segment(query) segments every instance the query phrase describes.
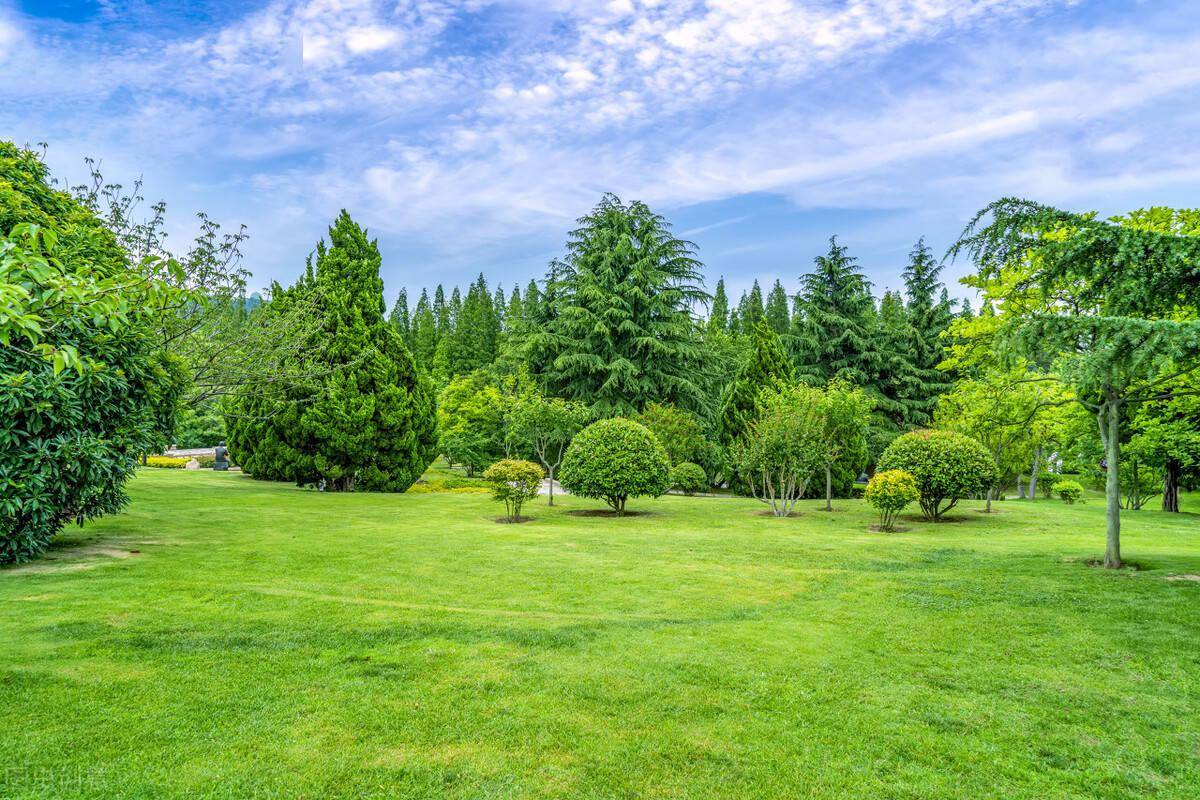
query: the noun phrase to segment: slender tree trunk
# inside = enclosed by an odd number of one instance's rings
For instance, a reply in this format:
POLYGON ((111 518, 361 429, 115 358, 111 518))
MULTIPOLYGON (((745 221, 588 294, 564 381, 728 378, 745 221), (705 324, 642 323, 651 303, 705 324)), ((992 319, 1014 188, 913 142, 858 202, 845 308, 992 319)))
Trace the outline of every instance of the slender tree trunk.
POLYGON ((1042 447, 1039 445, 1035 450, 1034 458, 1031 471, 1028 494, 1028 499, 1032 501, 1036 496, 1036 490, 1042 452, 1042 447))
POLYGON ((554 466, 547 466, 549 479, 548 506, 554 506, 554 466))
POLYGON ((1104 566, 1110 568, 1118 568, 1122 566, 1120 547, 1120 511, 1121 502, 1119 477, 1120 455, 1119 427, 1120 417, 1120 404, 1110 396, 1101 407, 1098 415, 1102 438, 1105 446, 1107 467, 1106 474, 1106 549, 1104 559, 1104 566))
POLYGON ((1179 480, 1181 468, 1180 462, 1175 459, 1169 459, 1166 463, 1164 473, 1163 488, 1162 511, 1167 512, 1179 513, 1179 480))
POLYGON ((832 494, 831 471, 831 467, 827 465, 825 468, 826 488, 826 505, 825 510, 830 511, 832 510, 831 502, 832 494))
POLYGON ((1025 485, 1023 481, 1023 474, 1018 472, 1017 479, 1018 499, 1025 499, 1025 485))
POLYGON ((994 491, 994 487, 989 486, 986 493, 986 513, 991 513, 992 509, 992 500, 994 491))

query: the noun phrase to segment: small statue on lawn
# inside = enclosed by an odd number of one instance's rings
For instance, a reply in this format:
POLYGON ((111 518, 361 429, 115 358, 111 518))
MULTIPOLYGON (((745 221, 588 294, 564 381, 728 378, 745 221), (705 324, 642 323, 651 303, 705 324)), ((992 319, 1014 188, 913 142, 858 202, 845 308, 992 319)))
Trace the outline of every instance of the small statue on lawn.
POLYGON ((227 456, 227 450, 223 441, 215 448, 213 468, 216 471, 227 471, 230 465, 227 456))

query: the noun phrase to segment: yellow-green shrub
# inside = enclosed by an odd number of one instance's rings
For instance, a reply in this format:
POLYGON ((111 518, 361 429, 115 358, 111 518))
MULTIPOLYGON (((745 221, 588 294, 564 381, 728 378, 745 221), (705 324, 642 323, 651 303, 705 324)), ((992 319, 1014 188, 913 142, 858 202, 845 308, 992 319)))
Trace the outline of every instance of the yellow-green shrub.
POLYGON ((915 478, 911 473, 898 469, 879 471, 871 478, 864 491, 864 497, 868 503, 880 512, 880 530, 887 531, 892 530, 897 516, 907 505, 921 497, 915 478))
POLYGON ((184 469, 190 459, 184 458, 161 456, 149 456, 146 460, 145 466, 158 468, 177 469, 184 469))

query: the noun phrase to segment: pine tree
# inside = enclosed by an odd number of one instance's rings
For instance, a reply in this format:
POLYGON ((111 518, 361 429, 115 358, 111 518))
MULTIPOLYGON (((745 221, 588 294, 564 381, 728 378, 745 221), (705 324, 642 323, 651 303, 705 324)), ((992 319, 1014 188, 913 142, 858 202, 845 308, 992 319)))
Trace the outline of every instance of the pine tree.
POLYGON ((723 277, 718 279, 713 297, 708 323, 708 328, 712 330, 727 331, 729 327, 729 303, 723 277))
POLYGON ((498 284, 494 293, 492 300, 492 305, 493 311, 496 321, 497 335, 504 329, 505 317, 507 310, 507 301, 502 286, 498 284))
POLYGON ((765 315, 762 293, 758 281, 755 280, 749 293, 743 295, 738 308, 738 315, 741 332, 746 335, 750 335, 757 323, 763 320, 765 315))
POLYGON ((442 286, 440 283, 435 290, 432 308, 436 325, 436 336, 439 341, 447 336, 451 330, 452 324, 445 299, 445 294, 442 286))
POLYGON ((790 304, 787 294, 779 280, 776 280, 766 302, 764 317, 771 328, 781 337, 787 337, 790 326, 790 304))
POLYGON ((537 338, 538 364, 544 365, 541 377, 554 394, 589 403, 595 416, 637 413, 650 401, 667 402, 697 412, 711 411, 711 403, 697 380, 705 353, 691 309, 710 300, 700 284, 702 278, 692 245, 671 235, 667 222, 641 202, 626 204, 608 194, 570 236, 560 273, 549 276, 546 293, 552 296, 553 317, 537 338))
POLYGON ((822 384, 836 377, 868 389, 873 387, 878 366, 874 339, 876 312, 869 284, 854 259, 832 236, 828 253, 815 259, 815 270, 801 277, 803 316, 797 334, 798 367, 801 374, 822 384))
POLYGON ((877 341, 878 371, 875 387, 883 399, 876 398, 876 412, 886 417, 886 421, 875 426, 890 434, 885 438, 891 439, 897 432, 930 425, 930 418, 920 413, 920 404, 914 404, 912 400, 920 397, 922 384, 917 370, 912 363, 912 343, 915 335, 900 292, 886 291, 881 301, 877 341))

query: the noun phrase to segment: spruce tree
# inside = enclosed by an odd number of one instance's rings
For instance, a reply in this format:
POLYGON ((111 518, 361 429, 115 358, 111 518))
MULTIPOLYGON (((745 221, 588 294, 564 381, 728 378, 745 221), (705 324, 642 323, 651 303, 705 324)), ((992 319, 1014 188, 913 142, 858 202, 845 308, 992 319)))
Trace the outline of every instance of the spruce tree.
POLYGON ((436 320, 429 300, 427 291, 423 289, 413 314, 412 327, 413 355, 419 366, 427 372, 431 371, 434 357, 436 352, 438 339, 436 320))
POLYGON ((791 321, 790 314, 790 304, 787 294, 779 280, 776 280, 766 302, 764 317, 768 324, 781 338, 788 335, 791 321))
POLYGON ((436 337, 439 341, 446 336, 447 336, 451 328, 451 322, 446 303, 444 290, 441 284, 438 284, 435 290, 432 306, 432 311, 435 319, 436 327, 436 337))
POLYGON ((703 367, 704 349, 692 311, 695 305, 708 302, 693 245, 673 237, 665 220, 639 201, 627 204, 607 194, 590 214, 580 219, 580 227, 570 234, 566 256, 546 283, 554 316, 536 338, 541 377, 552 393, 588 403, 596 417, 636 413, 652 401, 672 403, 692 411, 711 413, 711 404, 698 379, 703 367))
POLYGON ((739 303, 738 314, 741 332, 746 335, 750 335, 757 323, 763 320, 765 315, 762 293, 758 281, 755 280, 749 293, 743 295, 739 303))

